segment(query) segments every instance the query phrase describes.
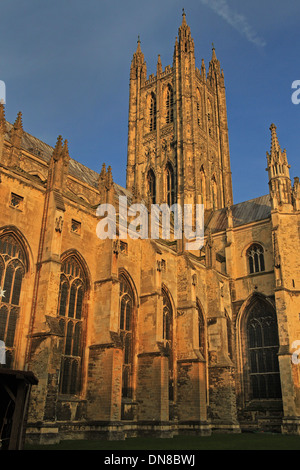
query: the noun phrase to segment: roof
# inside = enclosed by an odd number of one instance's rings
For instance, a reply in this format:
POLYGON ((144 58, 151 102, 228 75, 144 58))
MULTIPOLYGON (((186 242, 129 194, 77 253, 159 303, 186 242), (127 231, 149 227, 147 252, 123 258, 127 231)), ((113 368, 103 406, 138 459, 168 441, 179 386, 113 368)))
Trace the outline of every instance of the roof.
MULTIPOLYGON (((231 206, 233 225, 233 227, 237 227, 243 225, 256 221, 263 220, 269 218, 271 214, 271 210, 270 195, 265 195, 257 198, 236 204, 231 206)), ((212 233, 223 231, 227 228, 227 209, 223 208, 214 212, 210 213, 210 218, 208 215, 205 225, 207 230, 210 229, 212 233)))
MULTIPOLYGON (((54 148, 35 137, 24 131, 23 130, 21 145, 24 150, 37 156, 42 160, 49 164, 54 148)), ((99 175, 98 173, 90 169, 84 165, 71 158, 69 164, 69 174, 72 176, 89 185, 96 188, 99 175)), ((13 126, 11 123, 7 122, 7 130, 6 139, 10 142, 10 132, 13 126)))
MULTIPOLYGON (((271 207, 269 195, 265 195, 257 198, 240 203, 231 206, 233 222, 233 227, 235 227, 270 217, 271 211, 271 207)), ((54 148, 28 133, 23 131, 21 144, 23 149, 37 156, 42 160, 49 164, 54 148)), ((69 167, 69 175, 87 184, 92 187, 97 188, 98 184, 99 173, 92 170, 74 159, 70 158, 69 167)), ((214 212, 210 211, 206 215, 206 229, 210 229, 212 233, 223 231, 227 228, 227 209, 223 208, 214 212)), ((117 196, 121 195, 128 197, 129 203, 132 198, 131 192, 114 182, 115 191, 117 196)), ((6 138, 10 142, 10 132, 13 126, 11 123, 7 122, 7 131, 6 138)))

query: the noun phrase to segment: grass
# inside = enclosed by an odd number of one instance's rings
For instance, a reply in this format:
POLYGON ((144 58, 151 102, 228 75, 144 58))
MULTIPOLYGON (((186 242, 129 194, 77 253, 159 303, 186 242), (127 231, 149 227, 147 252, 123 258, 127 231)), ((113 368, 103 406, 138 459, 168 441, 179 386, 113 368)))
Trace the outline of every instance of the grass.
POLYGON ((259 450, 300 450, 300 436, 265 433, 246 433, 244 434, 216 434, 206 437, 184 436, 179 436, 169 439, 145 438, 133 438, 120 441, 92 440, 67 440, 55 445, 26 445, 24 450, 100 450, 109 451, 146 450, 150 451, 159 450, 259 450))

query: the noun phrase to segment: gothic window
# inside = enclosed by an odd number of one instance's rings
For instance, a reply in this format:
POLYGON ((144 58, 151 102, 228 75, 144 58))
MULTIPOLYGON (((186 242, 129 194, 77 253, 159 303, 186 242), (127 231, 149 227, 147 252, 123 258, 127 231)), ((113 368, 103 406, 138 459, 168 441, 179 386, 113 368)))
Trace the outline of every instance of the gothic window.
POLYGON ((207 106, 207 113, 208 127, 209 135, 212 136, 213 136, 213 129, 214 123, 213 114, 213 110, 212 106, 211 101, 212 100, 208 99, 207 106))
POLYGON ((205 204, 206 198, 206 189, 205 172, 202 164, 200 171, 200 187, 201 203, 204 204, 205 204))
POLYGON ((163 327, 162 336, 165 343, 168 348, 169 352, 169 400, 174 401, 174 378, 173 355, 173 312, 171 303, 168 295, 165 290, 162 291, 163 297, 163 327))
POLYGON ((85 276, 83 270, 75 255, 69 257, 63 262, 61 275, 58 314, 60 318, 59 322, 64 336, 63 351, 60 375, 60 392, 63 394, 76 394, 80 392, 80 383, 82 363, 82 341, 84 314, 84 300, 87 289, 85 276))
POLYGON ((150 197, 151 204, 155 204, 156 202, 156 180, 155 175, 152 169, 151 168, 148 172, 147 178, 148 182, 148 193, 150 197))
POLYGON ((6 355, 5 363, 7 368, 12 368, 13 364, 15 347, 15 336, 17 324, 20 312, 20 300, 23 278, 26 271, 26 265, 25 254, 20 244, 12 234, 8 234, 0 237, 0 286, 1 290, 0 303, 0 340, 5 343, 6 355))
POLYGON ((214 175, 212 179, 211 190, 212 188, 212 196, 213 210, 217 210, 218 208, 218 202, 217 185, 215 175, 214 175))
POLYGON ((132 398, 133 355, 133 321, 134 301, 134 297, 132 289, 126 277, 122 275, 120 278, 120 322, 119 324, 121 337, 123 342, 123 356, 122 379, 122 398, 132 398))
POLYGON ((167 204, 171 207, 175 202, 175 182, 174 171, 172 166, 169 162, 166 167, 166 188, 167 204))
POLYGON ((247 347, 249 370, 249 376, 250 398, 255 399, 277 399, 281 398, 281 391, 278 355, 279 342, 276 315, 274 311, 262 301, 256 301, 251 308, 247 318, 246 328, 247 332, 247 347))
POLYGON ((228 354, 231 359, 233 358, 233 347, 232 340, 233 342, 232 335, 232 324, 231 320, 228 315, 226 311, 225 312, 226 320, 227 332, 228 350, 228 354))
POLYGON ((250 274, 265 271, 264 255, 264 251, 262 246, 258 244, 254 244, 250 246, 250 247, 247 251, 247 256, 250 274))
POLYGON ((201 310, 199 306, 197 304, 198 322, 198 333, 199 349, 204 359, 205 359, 206 355, 205 340, 205 327, 204 318, 201 310))
POLYGON ((197 87, 197 97, 196 95, 197 103, 196 102, 197 110, 197 118, 198 126, 201 126, 201 120, 202 122, 201 115, 201 95, 199 90, 197 87))
POLYGON ((156 98, 154 94, 152 92, 151 96, 150 105, 150 127, 149 125, 150 131, 152 131, 156 130, 156 120, 157 116, 156 103, 156 98))
POLYGON ((170 123, 172 123, 174 119, 173 102, 173 90, 171 86, 169 85, 168 84, 167 92, 166 107, 167 113, 166 120, 167 124, 170 123))

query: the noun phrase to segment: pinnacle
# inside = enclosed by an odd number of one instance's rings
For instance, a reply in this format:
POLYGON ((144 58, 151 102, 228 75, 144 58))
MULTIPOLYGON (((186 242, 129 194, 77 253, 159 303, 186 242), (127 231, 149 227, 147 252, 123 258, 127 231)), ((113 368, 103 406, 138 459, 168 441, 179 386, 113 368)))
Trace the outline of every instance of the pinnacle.
POLYGON ((19 112, 15 121, 14 126, 15 129, 21 129, 23 128, 22 121, 22 114, 23 113, 19 112))
POLYGON ((212 43, 212 61, 216 61, 218 60, 216 55, 214 43, 212 43))
POLYGON ((57 139, 57 140, 53 153, 53 157, 56 161, 61 153, 62 149, 62 137, 60 134, 57 139))
POLYGON ((70 158, 68 148, 68 143, 67 138, 64 143, 63 149, 62 150, 62 154, 64 159, 68 159, 70 158))
POLYGON ((5 111, 4 104, 2 103, 0 103, 0 131, 5 131, 6 128, 5 123, 5 111))
POLYGON ((278 139, 276 131, 276 127, 274 123, 272 123, 270 127, 271 135, 271 152, 277 151, 281 151, 281 150, 278 139))

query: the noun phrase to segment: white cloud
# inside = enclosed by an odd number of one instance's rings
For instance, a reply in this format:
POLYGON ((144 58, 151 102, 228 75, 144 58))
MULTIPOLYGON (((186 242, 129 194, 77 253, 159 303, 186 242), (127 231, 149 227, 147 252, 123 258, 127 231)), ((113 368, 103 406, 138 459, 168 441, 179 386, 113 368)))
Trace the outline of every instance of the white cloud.
POLYGON ((217 14, 223 18, 223 19, 251 42, 258 46, 263 47, 267 44, 264 39, 259 37, 253 28, 249 25, 245 16, 234 11, 230 8, 226 0, 201 0, 202 3, 206 5, 210 8, 217 14))

